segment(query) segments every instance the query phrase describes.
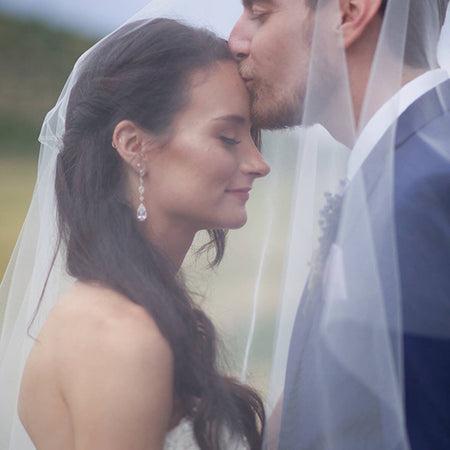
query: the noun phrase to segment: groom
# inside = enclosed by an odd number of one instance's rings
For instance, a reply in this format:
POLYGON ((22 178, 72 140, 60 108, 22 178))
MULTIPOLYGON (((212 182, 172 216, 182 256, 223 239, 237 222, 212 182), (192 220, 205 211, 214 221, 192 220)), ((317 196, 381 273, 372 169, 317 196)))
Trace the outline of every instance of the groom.
MULTIPOLYGON (((339 139, 353 147, 348 167, 349 193, 356 183, 351 180, 362 173, 368 185, 377 187, 384 174, 376 162, 390 145, 394 145, 394 190, 395 242, 397 247, 401 296, 401 317, 404 331, 400 337, 402 365, 399 375, 403 389, 400 407, 404 409, 406 424, 400 423, 398 429, 406 428, 406 440, 412 450, 437 450, 450 448, 450 119, 450 82, 447 72, 438 68, 434 54, 425 50, 435 48, 449 0, 411 0, 401 82, 401 101, 396 93, 382 108, 383 100, 374 111, 362 111, 372 62, 387 8, 399 0, 336 0, 339 9, 354 119, 360 125, 357 142, 334 130, 325 113, 322 123, 339 139), (437 19, 431 32, 423 33, 424 8, 435 8, 437 19), (392 118, 392 109, 399 113, 392 118)), ((322 293, 317 290, 303 294, 290 345, 278 446, 282 450, 298 449, 385 450, 408 448, 407 445, 387 447, 383 433, 389 433, 392 423, 382 422, 399 419, 371 405, 375 400, 370 390, 356 382, 331 356, 324 363, 326 373, 317 373, 314 361, 323 306, 322 293), (341 410, 331 426, 324 422, 318 404, 324 405, 322 395, 330 395, 341 410), (321 376, 331 378, 336 391, 323 394, 316 385, 321 376), (307 311, 299 311, 308 295, 314 298, 307 311)), ((305 0, 243 0, 245 10, 230 35, 230 48, 240 63, 240 70, 253 99, 252 111, 254 123, 262 128, 276 129, 305 123, 304 112, 308 75, 311 66, 313 33, 318 10, 333 1, 305 0)), ((388 303, 393 275, 383 264, 383 256, 390 243, 388 233, 381 232, 375 239, 377 262, 383 291, 388 303)), ((376 202, 368 199, 369 219, 375 230, 382 230, 376 202)), ((347 276, 358 277, 357 268, 347 276)), ((380 92, 386 80, 378 80, 380 92)), ((385 304, 388 315, 392 305, 385 304)))

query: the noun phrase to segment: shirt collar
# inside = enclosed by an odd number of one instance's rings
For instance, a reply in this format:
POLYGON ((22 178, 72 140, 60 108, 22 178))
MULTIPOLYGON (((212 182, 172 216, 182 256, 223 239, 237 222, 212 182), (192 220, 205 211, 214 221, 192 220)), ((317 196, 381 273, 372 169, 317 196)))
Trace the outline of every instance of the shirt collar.
POLYGON ((445 70, 441 68, 425 72, 405 85, 378 110, 368 122, 361 132, 353 148, 348 162, 347 179, 350 181, 362 165, 377 143, 389 128, 402 113, 419 98, 424 94, 449 78, 449 73, 445 70))

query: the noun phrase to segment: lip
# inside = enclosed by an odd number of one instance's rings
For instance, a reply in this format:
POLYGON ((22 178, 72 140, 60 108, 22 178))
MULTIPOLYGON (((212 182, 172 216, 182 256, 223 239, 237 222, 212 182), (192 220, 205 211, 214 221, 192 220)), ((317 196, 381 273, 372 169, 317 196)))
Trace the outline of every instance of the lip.
POLYGON ((249 193, 251 189, 250 187, 244 187, 246 188, 229 189, 224 192, 234 195, 240 199, 245 200, 245 201, 249 199, 250 194, 249 193))
POLYGON ((244 82, 247 83, 253 81, 253 78, 241 72, 240 71, 240 75, 244 82))

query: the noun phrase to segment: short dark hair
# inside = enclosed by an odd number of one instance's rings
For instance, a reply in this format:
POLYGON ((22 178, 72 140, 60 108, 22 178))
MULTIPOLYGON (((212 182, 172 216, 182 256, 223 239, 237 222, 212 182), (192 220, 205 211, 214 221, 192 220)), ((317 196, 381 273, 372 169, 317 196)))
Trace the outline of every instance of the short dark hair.
MULTIPOLYGON (((405 64, 415 67, 420 67, 424 68, 432 67, 437 65, 435 50, 440 35, 440 31, 444 23, 449 0, 410 0, 410 6, 408 20, 408 27, 404 57, 405 64), (435 11, 433 6, 437 6, 438 17, 430 15, 430 11, 435 11), (429 26, 436 24, 434 28, 429 26), (431 29, 432 33, 428 33, 431 29)), ((383 0, 378 11, 383 17, 390 0, 383 0)), ((304 0, 307 6, 313 9, 317 8, 319 0, 304 0)))
MULTIPOLYGON (((436 48, 439 38, 441 29, 445 20, 449 0, 410 0, 410 4, 408 18, 408 25, 405 48, 404 59, 405 64, 413 67, 428 68, 437 66, 436 53, 436 48), (437 7, 437 16, 429 13, 436 11, 437 7)), ((390 0, 383 0, 380 7, 379 12, 383 17, 387 9, 388 4, 390 0)))

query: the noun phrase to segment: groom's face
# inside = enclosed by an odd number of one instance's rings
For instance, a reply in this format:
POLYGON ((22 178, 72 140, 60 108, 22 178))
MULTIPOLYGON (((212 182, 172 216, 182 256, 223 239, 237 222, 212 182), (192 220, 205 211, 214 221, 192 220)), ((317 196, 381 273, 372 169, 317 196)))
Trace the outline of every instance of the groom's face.
POLYGON ((240 64, 240 72, 251 94, 253 123, 261 128, 272 129, 300 124, 302 118, 314 20, 314 10, 306 5, 304 0, 243 0, 244 11, 231 33, 229 41, 230 48, 240 64))

